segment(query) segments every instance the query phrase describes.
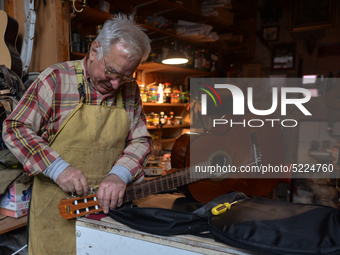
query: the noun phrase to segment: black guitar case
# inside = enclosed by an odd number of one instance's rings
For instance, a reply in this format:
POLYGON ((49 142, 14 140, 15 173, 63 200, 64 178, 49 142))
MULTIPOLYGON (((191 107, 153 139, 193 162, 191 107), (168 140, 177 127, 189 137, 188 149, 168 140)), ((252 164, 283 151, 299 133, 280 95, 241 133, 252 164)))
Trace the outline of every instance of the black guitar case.
POLYGON ((193 234, 199 234, 203 231, 209 230, 210 236, 217 240, 232 246, 263 254, 279 255, 284 254, 310 255, 315 254, 324 254, 331 255, 340 254, 340 211, 335 208, 317 205, 299 204, 273 200, 260 197, 248 197, 242 193, 232 192, 217 198, 207 204, 192 212, 187 212, 157 208, 139 208, 123 207, 109 212, 109 217, 138 230, 160 235, 193 234), (230 210, 216 217, 211 213, 211 209, 220 203, 237 201, 230 210))

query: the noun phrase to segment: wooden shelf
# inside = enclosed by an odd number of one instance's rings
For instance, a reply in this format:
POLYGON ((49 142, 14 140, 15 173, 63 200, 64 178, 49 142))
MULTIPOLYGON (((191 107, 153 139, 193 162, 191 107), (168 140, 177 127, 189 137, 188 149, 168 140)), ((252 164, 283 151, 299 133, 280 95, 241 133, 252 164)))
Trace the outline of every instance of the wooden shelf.
POLYGON ((18 218, 13 218, 8 216, 2 217, 4 215, 1 215, 0 226, 0 235, 7 232, 23 227, 27 225, 27 216, 25 216, 18 218))
POLYGON ((211 74, 210 72, 189 68, 187 68, 175 65, 167 65, 160 63, 152 61, 141 64, 137 69, 140 70, 144 70, 153 69, 153 73, 170 73, 185 74, 189 76, 193 75, 202 76, 210 76, 211 74))
MULTIPOLYGON (((140 9, 145 9, 149 12, 154 13, 165 11, 167 11, 162 13, 162 16, 169 20, 173 22, 177 22, 179 20, 185 20, 193 22, 208 24, 213 26, 215 31, 221 31, 225 33, 233 30, 233 24, 228 24, 222 21, 215 18, 205 16, 189 8, 187 8, 176 3, 165 0, 159 0, 139 8, 140 9)), ((80 21, 84 24, 94 26, 102 24, 113 16, 113 14, 105 12, 86 6, 82 12, 76 13, 76 17, 72 20, 76 21, 80 21)), ((144 0, 125 0, 125 2, 134 6, 141 4, 144 4, 148 1, 144 0)), ((76 3, 77 9, 81 8, 80 4, 76 3)))
MULTIPOLYGON (((106 21, 112 17, 113 17, 113 14, 106 12, 105 12, 86 6, 82 12, 76 12, 76 16, 72 21, 82 22, 81 23, 86 26, 92 26, 101 25, 106 21)), ((80 4, 76 3, 77 10, 82 8, 80 4)))
POLYGON ((188 105, 185 103, 172 104, 170 103, 143 103, 143 106, 173 106, 184 107, 188 105))
POLYGON ((153 42, 153 38, 155 38, 157 39, 158 34, 160 34, 164 36, 168 36, 170 37, 177 38, 177 39, 188 43, 192 45, 195 45, 200 46, 205 48, 216 49, 216 45, 206 43, 202 42, 199 42, 191 40, 188 38, 176 35, 176 34, 166 31, 153 27, 150 26, 145 24, 140 24, 149 31, 152 32, 152 36, 149 36, 151 40, 151 45, 153 42))
MULTIPOLYGON (((233 32, 233 24, 227 24, 226 22, 219 20, 215 18, 207 17, 190 9, 169 1, 165 0, 159 0, 139 8, 140 9, 145 9, 149 12, 158 13, 156 12, 166 11, 161 15, 173 22, 178 22, 178 20, 183 20, 200 23, 208 24, 213 26, 213 31, 226 33, 233 32)), ((76 22, 81 22, 85 26, 91 26, 102 25, 106 21, 114 16, 113 14, 106 12, 101 11, 97 9, 86 6, 82 12, 76 13, 76 17, 72 20, 76 22)), ((216 44, 212 43, 208 43, 200 42, 186 38, 164 30, 141 23, 142 26, 152 33, 158 33, 163 36, 169 36, 186 42, 192 44, 206 48, 216 49, 216 44)), ((134 6, 148 2, 145 0, 127 0, 127 4, 128 3, 134 6)), ((80 4, 76 4, 77 8, 80 9, 82 8, 80 4)))
POLYGON ((190 125, 188 124, 183 124, 179 125, 167 125, 159 126, 161 125, 153 126, 147 126, 148 129, 164 129, 179 128, 190 128, 190 125))
MULTIPOLYGON (((233 24, 228 24, 215 18, 208 17, 201 14, 189 8, 180 5, 176 3, 165 0, 157 0, 159 1, 150 2, 150 4, 144 6, 140 6, 137 10, 145 10, 150 13, 158 13, 162 12, 161 15, 167 19, 175 23, 179 20, 183 20, 200 23, 208 24, 213 26, 214 28, 213 30, 218 32, 219 31, 225 33, 229 32, 233 30, 233 24)), ((125 0, 125 2, 135 6, 140 4, 144 4, 148 1, 142 0, 125 0)))

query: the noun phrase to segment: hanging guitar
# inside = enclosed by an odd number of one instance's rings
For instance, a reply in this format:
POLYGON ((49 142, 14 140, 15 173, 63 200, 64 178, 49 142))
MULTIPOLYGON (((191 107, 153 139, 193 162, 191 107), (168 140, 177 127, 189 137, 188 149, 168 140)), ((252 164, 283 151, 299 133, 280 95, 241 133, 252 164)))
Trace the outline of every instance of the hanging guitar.
POLYGON ((0 64, 5 65, 9 69, 13 70, 21 79, 23 70, 21 58, 16 48, 16 44, 18 35, 18 27, 19 29, 18 23, 14 18, 10 16, 4 11, 0 10, 0 64))
MULTIPOLYGON (((221 176, 217 178, 209 173, 196 175, 195 178, 189 174, 194 172, 196 167, 204 167, 218 163, 240 167, 246 165, 259 165, 259 164, 276 166, 284 163, 284 154, 283 139, 281 129, 277 124, 271 127, 272 122, 265 122, 264 126, 258 128, 240 125, 236 125, 231 128, 226 125, 214 128, 205 134, 185 134, 178 138, 175 143, 172 150, 171 159, 172 169, 169 174, 135 185, 131 185, 127 187, 123 200, 124 203, 169 190, 177 188, 184 193, 191 196, 199 202, 206 203, 219 196, 231 191, 239 191, 244 193, 249 196, 263 196, 269 193, 277 186, 279 179, 267 178, 264 175, 258 176, 258 173, 248 173, 243 176, 238 173, 232 173, 227 176, 221 176)), ((60 215, 66 219, 69 219, 102 211, 98 204, 95 193, 85 197, 77 197, 62 199, 59 206, 60 215)), ((250 113, 238 119, 237 122, 246 122, 251 119, 260 119, 260 117, 250 113)), ((266 119, 276 119, 272 116, 267 116, 266 119)))

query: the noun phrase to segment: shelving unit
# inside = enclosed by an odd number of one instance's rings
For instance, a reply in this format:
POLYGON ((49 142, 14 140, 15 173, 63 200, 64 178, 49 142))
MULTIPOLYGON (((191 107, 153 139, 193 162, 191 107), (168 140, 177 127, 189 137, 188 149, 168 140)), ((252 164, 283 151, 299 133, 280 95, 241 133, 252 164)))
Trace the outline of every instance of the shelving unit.
POLYGON ((152 69, 154 73, 159 73, 170 74, 172 73, 183 74, 187 76, 197 75, 198 76, 209 76, 211 72, 208 72, 191 68, 186 68, 182 66, 167 65, 160 63, 152 61, 141 64, 138 68, 138 70, 150 70, 152 69))
MULTIPOLYGON (((161 13, 161 15, 167 19, 171 20, 172 22, 176 22, 184 19, 188 21, 208 24, 213 26, 215 31, 219 31, 223 30, 225 32, 231 32, 233 29, 233 23, 226 23, 219 20, 215 18, 205 16, 189 8, 180 5, 176 3, 165 0, 159 0, 155 1, 149 1, 149 4, 142 6, 138 7, 138 10, 148 11, 151 14, 157 13, 161 13)), ((126 0, 126 2, 130 4, 135 7, 144 4, 148 1, 142 0, 126 0)))
POLYGON ((183 104, 179 103, 175 104, 167 103, 160 103, 162 104, 158 103, 143 103, 143 106, 172 106, 177 107, 175 106, 179 107, 183 107, 187 105, 188 104, 183 104))
POLYGON ((152 129, 163 129, 178 128, 190 128, 190 124, 183 123, 185 124, 175 125, 167 125, 159 126, 161 125, 153 126, 147 126, 147 128, 151 130, 152 129))
MULTIPOLYGON (((135 8, 138 8, 138 12, 149 13, 151 16, 155 13, 162 13, 162 16, 171 21, 176 22, 183 19, 187 21, 207 24, 213 26, 213 31, 226 33, 235 32, 233 26, 233 22, 227 23, 215 18, 205 16, 200 13, 196 12, 189 8, 187 8, 176 3, 165 0, 161 0, 151 1, 146 5, 139 7, 138 6, 146 3, 146 0, 127 0, 124 4, 129 4, 135 8)), ((77 14, 73 21, 82 23, 83 26, 87 27, 101 25, 107 20, 111 18, 113 15, 107 12, 105 12, 86 6, 83 11, 77 14)), ((214 43, 205 43, 196 41, 185 37, 179 36, 174 33, 141 23, 142 26, 148 31, 150 39, 164 37, 169 37, 178 39, 189 44, 209 49, 216 49, 219 47, 214 43)), ((76 4, 77 8, 81 8, 80 4, 76 4)))
MULTIPOLYGON (((207 24, 213 26, 213 31, 224 33, 228 33, 233 32, 233 18, 228 22, 224 22, 218 19, 204 16, 199 12, 176 3, 165 0, 125 0, 124 3, 120 3, 114 7, 119 9, 121 5, 130 9, 126 9, 127 13, 132 13, 134 10, 143 21, 147 15, 154 16, 160 15, 174 23, 176 23, 180 20, 207 24)), ((183 88, 188 89, 189 77, 206 77, 211 75, 210 72, 184 67, 180 65, 165 65, 161 63, 153 61, 149 61, 140 65, 137 69, 137 83, 146 85, 153 82, 160 83, 169 82, 173 86, 183 85, 183 88)), ((168 116, 170 111, 174 112, 174 116, 185 116, 181 125, 148 126, 150 132, 161 132, 161 143, 170 146, 174 143, 177 137, 181 135, 182 130, 190 127, 189 111, 187 109, 187 104, 171 104, 143 103, 143 107, 146 114, 153 112, 157 113, 164 111, 168 116)), ((158 42, 162 42, 161 38, 168 38, 177 39, 184 43, 186 43, 194 48, 203 48, 209 50, 220 50, 216 43, 202 43, 176 35, 174 30, 158 28, 142 23, 140 24, 146 29, 148 35, 151 40, 152 47, 157 47, 158 42)), ((103 24, 107 20, 111 18, 112 14, 89 7, 85 7, 83 11, 76 14, 76 17, 71 21, 81 23, 85 30, 83 31, 91 31, 91 27, 103 24)), ((71 56, 72 60, 84 58, 85 53, 73 52, 71 56)), ((233 17, 232 13, 229 14, 233 17)))
MULTIPOLYGON (((125 0, 124 2, 131 5, 135 8, 137 7, 139 11, 147 12, 151 15, 158 13, 162 13, 162 16, 174 22, 184 19, 188 21, 208 24, 213 26, 215 31, 223 31, 224 33, 233 32, 233 23, 226 23, 222 21, 212 17, 205 16, 189 8, 180 5, 174 2, 163 0, 149 1, 147 5, 141 6, 147 2, 146 0, 125 0)), ((76 17, 72 20, 78 21, 87 26, 95 26, 103 23, 113 15, 96 9, 86 6, 82 12, 78 13, 76 17)), ((80 4, 76 3, 77 8, 81 8, 80 4)))

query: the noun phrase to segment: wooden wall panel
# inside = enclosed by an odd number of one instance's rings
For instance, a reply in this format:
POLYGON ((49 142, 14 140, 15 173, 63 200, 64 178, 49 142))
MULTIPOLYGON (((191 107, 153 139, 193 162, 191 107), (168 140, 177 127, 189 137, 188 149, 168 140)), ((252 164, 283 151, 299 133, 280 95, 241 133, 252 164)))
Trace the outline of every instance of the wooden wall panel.
MULTIPOLYGON (((41 71, 53 64, 69 60, 69 28, 70 20, 69 16, 70 10, 69 2, 67 0, 63 5, 61 0, 52 0, 46 1, 46 7, 43 0, 38 1, 39 6, 37 6, 35 32, 32 56, 29 68, 29 72, 41 71)), ((16 19, 19 24, 19 34, 17 43, 17 47, 19 51, 21 50, 22 40, 24 33, 24 26, 25 18, 23 0, 12 1, 14 0, 9 0, 5 2, 5 11, 16 19)))

